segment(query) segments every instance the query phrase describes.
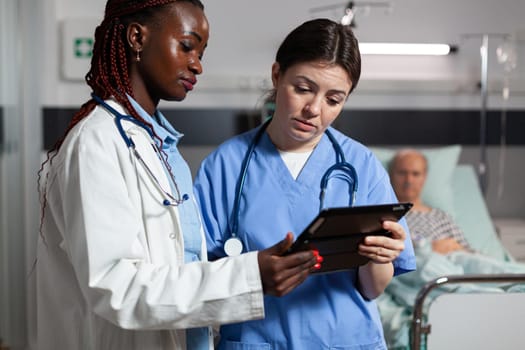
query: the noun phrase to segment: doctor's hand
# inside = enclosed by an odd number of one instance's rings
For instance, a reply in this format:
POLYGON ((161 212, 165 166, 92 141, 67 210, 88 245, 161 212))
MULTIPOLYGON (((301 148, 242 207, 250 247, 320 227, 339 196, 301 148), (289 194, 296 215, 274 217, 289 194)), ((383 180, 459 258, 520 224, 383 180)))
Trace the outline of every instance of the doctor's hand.
POLYGON ((404 242, 406 237, 406 233, 402 225, 393 221, 383 221, 383 227, 384 229, 391 232, 391 237, 383 236, 369 236, 365 237, 364 242, 359 245, 359 253, 364 256, 370 258, 373 262, 381 264, 389 263, 396 259, 401 253, 404 250, 405 246, 404 242))
POLYGON ((263 290, 265 294, 277 296, 283 296, 291 291, 305 280, 310 272, 316 264, 318 265, 322 259, 312 251, 304 251, 284 256, 283 255, 293 243, 293 234, 289 232, 283 240, 271 247, 258 252, 258 257, 259 269, 263 286, 263 290))

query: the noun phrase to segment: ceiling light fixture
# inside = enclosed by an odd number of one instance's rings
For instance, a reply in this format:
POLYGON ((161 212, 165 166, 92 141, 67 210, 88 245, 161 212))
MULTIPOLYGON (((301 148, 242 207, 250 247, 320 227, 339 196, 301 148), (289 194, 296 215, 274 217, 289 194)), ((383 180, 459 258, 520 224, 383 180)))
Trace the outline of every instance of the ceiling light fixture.
POLYGON ((310 9, 310 13, 315 14, 317 18, 319 12, 323 12, 336 10, 340 10, 341 6, 343 6, 343 16, 339 18, 340 23, 354 28, 356 27, 355 18, 358 12, 362 15, 366 16, 371 12, 372 8, 377 9, 384 8, 387 14, 392 11, 392 6, 391 1, 375 1, 351 1, 343 3, 325 5, 316 7, 310 9))
POLYGON ((457 47, 446 44, 413 43, 375 43, 361 42, 359 46, 361 54, 366 55, 447 55, 457 51, 457 47))
POLYGON ((341 24, 346 25, 348 25, 352 27, 355 27, 354 16, 355 16, 354 7, 354 3, 352 2, 350 2, 345 9, 345 14, 341 19, 341 24))

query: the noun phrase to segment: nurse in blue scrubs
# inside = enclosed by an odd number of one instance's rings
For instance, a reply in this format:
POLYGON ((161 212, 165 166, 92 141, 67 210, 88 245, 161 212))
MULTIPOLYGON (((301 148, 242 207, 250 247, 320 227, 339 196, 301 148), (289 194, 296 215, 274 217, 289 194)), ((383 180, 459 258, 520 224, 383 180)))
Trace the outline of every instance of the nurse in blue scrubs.
MULTIPOLYGON (((358 43, 349 27, 323 18, 305 22, 288 34, 278 50, 271 74, 274 88, 267 99, 276 104, 273 116, 267 124, 228 140, 206 158, 196 177, 195 190, 202 210, 210 260, 241 252, 232 249, 231 241, 241 242, 242 252, 263 249, 276 243, 285 232, 300 233, 322 208, 397 202, 386 171, 368 148, 331 127, 359 80, 361 65, 358 43), (338 148, 355 170, 355 176, 346 167, 329 172, 324 199, 320 195, 322 178, 338 160, 338 148)), ((350 271, 313 275, 283 298, 265 296, 265 319, 225 325, 220 330, 218 349, 386 349, 379 315, 374 299, 381 294, 393 276, 415 270, 415 258, 405 221, 385 222, 384 227, 392 232, 392 237, 367 237, 359 249, 359 253, 371 259, 368 263, 350 271)))

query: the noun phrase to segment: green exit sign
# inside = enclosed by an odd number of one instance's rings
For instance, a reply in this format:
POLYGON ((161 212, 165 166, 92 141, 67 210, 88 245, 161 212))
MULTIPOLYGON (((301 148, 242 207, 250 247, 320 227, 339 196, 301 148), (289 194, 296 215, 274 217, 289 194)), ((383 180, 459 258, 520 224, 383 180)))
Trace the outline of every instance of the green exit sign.
POLYGON ((73 38, 73 45, 74 57, 79 58, 90 58, 92 55, 93 45, 94 41, 93 38, 85 37, 75 37, 77 38, 73 38))

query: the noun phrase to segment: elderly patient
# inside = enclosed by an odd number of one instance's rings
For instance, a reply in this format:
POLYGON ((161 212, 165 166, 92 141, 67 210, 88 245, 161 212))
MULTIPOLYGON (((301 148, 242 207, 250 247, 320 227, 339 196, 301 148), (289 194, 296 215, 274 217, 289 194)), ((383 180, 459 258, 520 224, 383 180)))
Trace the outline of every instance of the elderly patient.
MULTIPOLYGON (((463 233, 451 216, 440 209, 431 207, 424 203, 421 197, 428 170, 428 165, 424 155, 416 149, 403 149, 397 152, 389 164, 389 173, 394 190, 399 200, 412 202, 414 205, 410 212, 405 216, 413 242, 416 256, 417 270, 392 280, 385 292, 378 300, 385 336, 389 349, 408 349, 409 328, 413 306, 419 291, 427 283, 436 278, 449 275, 513 273, 525 273, 525 264, 496 258, 471 249, 463 233)), ((468 284, 464 285, 446 285, 434 290, 432 297, 444 291, 471 292, 483 292, 524 291, 524 287, 519 285, 485 285, 468 284)), ((426 301, 427 307, 431 298, 426 301)))
MULTIPOLYGON (((417 262, 425 262, 424 266, 418 263, 418 270, 424 271, 429 263, 435 261, 429 254, 445 255, 448 263, 454 268, 448 273, 464 273, 468 274, 487 273, 525 273, 525 264, 508 261, 502 261, 493 257, 485 255, 472 249, 469 245, 462 231, 454 221, 452 217, 441 209, 430 207, 423 202, 421 197, 428 170, 428 164, 426 158, 420 151, 413 149, 403 149, 397 152, 389 164, 389 173, 392 185, 399 201, 413 202, 414 206, 406 216, 406 219, 416 251, 417 262)), ((423 274, 428 277, 428 273, 423 274)))
POLYGON ((397 152, 389 164, 389 173, 392 185, 399 200, 405 202, 412 202, 414 206, 411 211, 407 214, 406 218, 412 237, 413 241, 417 242, 423 240, 427 240, 431 242, 433 251, 438 253, 445 254, 459 250, 471 250, 461 230, 453 220, 451 216, 442 210, 437 208, 433 208, 427 205, 423 202, 421 197, 424 185, 427 177, 428 165, 426 158, 422 153, 414 149, 404 149, 397 152))

